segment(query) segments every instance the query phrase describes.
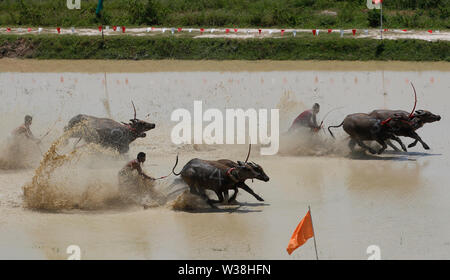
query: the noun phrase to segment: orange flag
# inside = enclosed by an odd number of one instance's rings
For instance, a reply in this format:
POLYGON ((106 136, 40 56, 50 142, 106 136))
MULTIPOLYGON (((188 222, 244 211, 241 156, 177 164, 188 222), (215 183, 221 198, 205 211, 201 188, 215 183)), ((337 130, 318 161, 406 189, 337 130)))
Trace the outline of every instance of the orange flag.
POLYGON ((287 248, 287 251, 289 255, 296 249, 301 246, 310 238, 314 236, 314 231, 312 223, 311 215, 310 211, 308 211, 304 218, 301 220, 294 232, 291 238, 287 248))

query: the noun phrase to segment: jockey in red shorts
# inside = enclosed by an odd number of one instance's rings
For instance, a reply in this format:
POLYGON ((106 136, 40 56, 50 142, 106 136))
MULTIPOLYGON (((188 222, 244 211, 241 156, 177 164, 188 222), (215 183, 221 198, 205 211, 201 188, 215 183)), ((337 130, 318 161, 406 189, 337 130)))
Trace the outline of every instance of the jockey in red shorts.
POLYGON ((297 117, 293 122, 291 126, 288 131, 288 132, 292 132, 302 127, 310 128, 313 131, 318 131, 321 127, 317 124, 317 120, 316 115, 319 113, 320 109, 320 105, 317 103, 315 103, 312 108, 303 112, 299 115, 297 117))

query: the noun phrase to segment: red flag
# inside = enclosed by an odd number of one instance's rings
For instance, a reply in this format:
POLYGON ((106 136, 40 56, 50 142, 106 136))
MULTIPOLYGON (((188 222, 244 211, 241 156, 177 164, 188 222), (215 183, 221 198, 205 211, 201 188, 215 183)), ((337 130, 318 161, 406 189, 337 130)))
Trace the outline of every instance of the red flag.
POLYGON ((289 255, 296 249, 301 246, 310 238, 314 236, 314 231, 310 212, 309 209, 307 213, 305 216, 300 222, 294 232, 289 242, 287 249, 286 249, 289 255))
POLYGON ((433 31, 432 30, 428 30, 429 33, 431 34, 433 31))

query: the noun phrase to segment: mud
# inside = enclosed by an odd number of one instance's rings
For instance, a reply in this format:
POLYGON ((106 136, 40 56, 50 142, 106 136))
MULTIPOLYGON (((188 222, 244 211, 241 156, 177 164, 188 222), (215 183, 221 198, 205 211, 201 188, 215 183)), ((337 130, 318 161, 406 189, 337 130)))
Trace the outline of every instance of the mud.
MULTIPOLYGON (((448 221, 450 194, 446 183, 449 179, 449 137, 447 117, 450 67, 444 63, 344 63, 336 62, 310 67, 290 62, 283 64, 269 62, 194 62, 189 72, 189 62, 157 62, 162 72, 129 62, 74 62, 70 71, 62 61, 9 61, 12 66, 5 65, 2 59, 0 119, 0 142, 5 143, 8 133, 21 123, 25 114, 33 114, 32 132, 37 136, 48 134, 41 145, 43 154, 32 169, 0 169, 0 258, 67 259, 66 247, 74 244, 80 246, 82 259, 315 259, 313 244, 309 242, 289 256, 285 250, 292 232, 311 205, 320 259, 367 259, 367 246, 379 245, 382 259, 430 259, 449 258, 450 232, 448 221), (140 151, 148 153, 143 171, 154 177, 169 175, 178 152, 180 159, 178 168, 193 158, 245 160, 248 145, 173 145, 170 140, 170 132, 175 122, 170 122, 170 113, 177 108, 192 110, 194 100, 203 100, 205 108, 279 108, 280 114, 281 150, 276 156, 260 156, 257 144, 249 159, 261 165, 270 178, 270 182, 248 181, 248 185, 266 201, 260 202, 244 191, 239 192, 236 205, 219 205, 219 209, 212 209, 187 191, 185 185, 174 175, 151 183, 141 182, 139 188, 148 192, 129 205, 119 201, 117 171, 140 151), (325 126, 339 124, 347 113, 367 112, 375 108, 394 108, 410 110, 414 104, 410 81, 415 85, 418 95, 418 109, 427 109, 444 117, 440 122, 425 125, 419 132, 432 149, 427 151, 418 145, 407 153, 389 151, 379 157, 360 152, 349 154, 345 132, 336 129, 337 141, 322 131, 312 134, 307 130, 291 136, 284 135, 296 116, 316 102, 321 103, 320 122, 328 111, 338 107, 324 121, 325 126), (67 146, 60 146, 59 139, 68 120, 76 114, 81 113, 112 117, 121 122, 132 117, 131 98, 136 105, 138 117, 155 122, 157 126, 143 139, 136 140, 125 157, 93 145, 72 150, 73 139, 67 146), (137 71, 123 72, 138 65, 137 71)), ((413 139, 404 139, 408 145, 413 139)))

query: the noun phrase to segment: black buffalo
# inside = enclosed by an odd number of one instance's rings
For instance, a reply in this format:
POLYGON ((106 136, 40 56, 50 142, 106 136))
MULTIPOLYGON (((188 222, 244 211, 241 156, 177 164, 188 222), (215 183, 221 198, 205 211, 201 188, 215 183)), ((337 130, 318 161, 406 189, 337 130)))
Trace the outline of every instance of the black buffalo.
POLYGON ((129 144, 138 138, 147 137, 145 132, 155 128, 155 124, 144 121, 136 118, 136 110, 133 103, 134 117, 129 123, 120 123, 108 118, 100 118, 88 115, 80 114, 72 118, 64 129, 68 135, 69 138, 79 138, 75 145, 82 139, 87 143, 96 143, 106 147, 110 147, 119 151, 119 153, 126 153, 129 149, 129 144))
POLYGON ((396 115, 401 115, 405 121, 399 123, 398 130, 394 133, 398 136, 410 137, 416 140, 407 147, 409 148, 414 147, 419 141, 422 145, 425 150, 431 149, 421 138, 417 133, 416 130, 422 127, 426 123, 430 123, 441 120, 441 116, 437 115, 425 110, 418 110, 411 114, 409 112, 401 110, 375 110, 371 112, 370 111, 369 116, 381 120, 386 120, 395 116, 396 115))
POLYGON ((196 194, 204 198, 211 207, 215 207, 213 203, 222 203, 224 200, 224 193, 227 194, 230 189, 235 191, 233 198, 237 195, 237 188, 241 188, 247 191, 253 195, 259 200, 263 200, 258 196, 245 184, 245 180, 250 179, 260 179, 267 182, 269 178, 264 172, 260 166, 253 163, 235 163, 229 160, 212 161, 208 160, 204 160, 196 158, 189 161, 178 174, 174 172, 175 168, 178 162, 178 155, 177 157, 176 163, 172 171, 175 176, 181 175, 182 180, 188 185, 191 193, 196 194), (209 199, 205 191, 208 189, 214 191, 219 199, 217 200, 209 199))
POLYGON ((350 135, 351 138, 349 144, 350 149, 353 151, 356 144, 373 154, 381 154, 387 147, 386 140, 392 139, 399 143, 404 151, 406 151, 406 147, 395 133, 399 130, 399 125, 402 121, 406 121, 409 119, 401 115, 394 115, 393 117, 383 121, 379 119, 370 116, 370 115, 362 113, 357 113, 355 114, 347 115, 341 124, 337 126, 329 126, 328 129, 331 135, 335 137, 329 128, 336 128, 342 126, 345 132, 350 135), (363 141, 377 141, 382 147, 380 150, 376 151, 372 148, 366 145, 363 141))

